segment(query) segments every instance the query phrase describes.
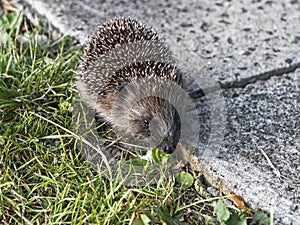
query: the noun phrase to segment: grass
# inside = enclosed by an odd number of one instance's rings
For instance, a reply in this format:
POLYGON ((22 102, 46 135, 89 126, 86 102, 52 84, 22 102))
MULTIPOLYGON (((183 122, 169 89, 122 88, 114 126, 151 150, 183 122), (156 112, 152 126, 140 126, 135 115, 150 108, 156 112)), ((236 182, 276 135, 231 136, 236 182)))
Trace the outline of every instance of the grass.
MULTIPOLYGON (((44 37, 39 29, 28 24, 22 14, 9 13, 0 18, 0 161, 0 224, 157 224, 226 224, 216 207, 219 197, 213 198, 207 191, 200 178, 194 174, 195 181, 191 187, 185 188, 171 176, 161 179, 154 184, 129 186, 119 180, 111 180, 99 173, 86 161, 77 147, 78 140, 68 131, 72 130, 72 104, 76 93, 73 82, 75 72, 77 68, 82 51, 80 47, 72 45, 71 39, 65 37, 59 40, 53 41, 44 37)), ((246 221, 246 210, 231 208, 230 211, 246 221)))

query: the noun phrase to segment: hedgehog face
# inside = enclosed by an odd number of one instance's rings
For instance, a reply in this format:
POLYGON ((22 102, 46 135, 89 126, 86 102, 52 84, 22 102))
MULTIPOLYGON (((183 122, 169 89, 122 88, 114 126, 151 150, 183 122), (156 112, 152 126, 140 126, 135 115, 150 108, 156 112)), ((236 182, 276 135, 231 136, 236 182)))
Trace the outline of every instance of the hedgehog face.
POLYGON ((166 153, 170 153, 174 152, 179 141, 181 128, 179 115, 174 107, 165 100, 160 99, 156 97, 148 97, 141 100, 131 109, 128 120, 128 124, 129 132, 136 138, 147 143, 152 147, 157 147, 161 149, 166 153))

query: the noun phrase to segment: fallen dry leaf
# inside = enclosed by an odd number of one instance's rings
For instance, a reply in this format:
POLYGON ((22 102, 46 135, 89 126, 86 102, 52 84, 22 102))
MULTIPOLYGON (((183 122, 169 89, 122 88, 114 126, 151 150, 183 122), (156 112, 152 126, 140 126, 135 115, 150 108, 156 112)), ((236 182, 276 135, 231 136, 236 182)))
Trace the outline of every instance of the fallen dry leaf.
POLYGON ((246 213, 250 216, 252 217, 254 215, 252 211, 247 208, 242 197, 231 192, 227 192, 229 191, 223 193, 226 194, 231 201, 238 207, 244 210, 246 210, 246 213))

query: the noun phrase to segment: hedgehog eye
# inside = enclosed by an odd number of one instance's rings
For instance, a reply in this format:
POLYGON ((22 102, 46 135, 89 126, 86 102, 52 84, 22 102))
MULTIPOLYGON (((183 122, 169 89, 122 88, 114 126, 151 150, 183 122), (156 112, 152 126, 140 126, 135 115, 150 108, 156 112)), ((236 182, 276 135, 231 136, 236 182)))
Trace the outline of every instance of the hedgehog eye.
POLYGON ((149 125, 150 121, 150 119, 148 118, 146 118, 142 121, 144 121, 144 124, 149 125))

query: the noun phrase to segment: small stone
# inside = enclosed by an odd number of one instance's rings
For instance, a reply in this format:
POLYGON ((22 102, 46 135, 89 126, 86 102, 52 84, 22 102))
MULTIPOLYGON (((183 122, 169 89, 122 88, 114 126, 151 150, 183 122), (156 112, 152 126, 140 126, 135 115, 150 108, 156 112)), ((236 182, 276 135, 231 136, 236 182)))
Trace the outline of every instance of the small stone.
POLYGON ((213 36, 213 40, 214 44, 216 41, 217 43, 220 38, 216 36, 213 36))
POLYGON ((300 36, 295 36, 293 41, 291 42, 296 44, 300 43, 300 36))
POLYGON ((244 71, 248 69, 247 67, 237 67, 238 69, 244 71))
POLYGON ((227 40, 227 41, 229 44, 233 44, 233 41, 231 37, 230 36, 227 40))
POLYGON ((184 28, 189 27, 193 27, 193 24, 191 23, 181 23, 180 26, 184 28))
POLYGON ((244 8, 242 8, 242 13, 244 13, 248 12, 248 10, 244 8))
POLYGON ((244 28, 243 31, 247 32, 251 31, 251 28, 244 28))
POLYGON ((205 32, 207 32, 209 28, 208 24, 205 22, 204 21, 200 27, 201 30, 205 32))
POLYGON ((250 51, 245 51, 242 55, 248 56, 252 54, 251 53, 250 51))
POLYGON ((284 61, 288 64, 290 64, 294 61, 292 59, 288 58, 284 61))

